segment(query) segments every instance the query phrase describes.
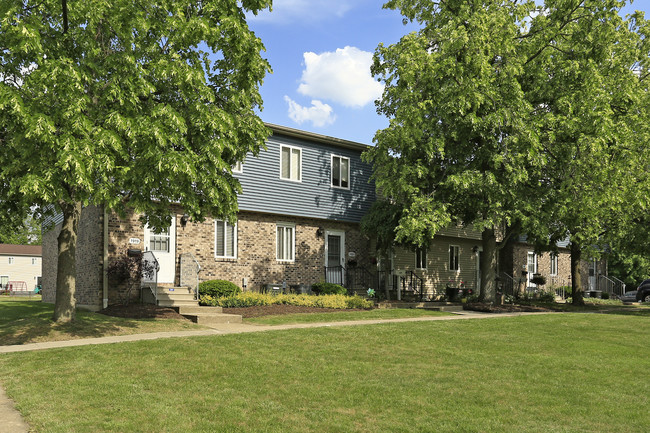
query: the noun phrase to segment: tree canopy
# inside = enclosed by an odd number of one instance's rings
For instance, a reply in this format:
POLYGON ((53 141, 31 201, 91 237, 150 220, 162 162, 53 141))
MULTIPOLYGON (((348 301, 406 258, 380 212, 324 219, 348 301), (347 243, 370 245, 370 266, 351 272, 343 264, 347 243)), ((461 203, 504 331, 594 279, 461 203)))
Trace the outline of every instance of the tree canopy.
POLYGON ((3 161, 0 172, 4 201, 45 209, 50 204, 65 217, 59 241, 56 318, 66 320, 74 316, 74 265, 74 253, 77 225, 82 206, 96 204, 121 212, 127 207, 142 213, 149 224, 159 229, 169 224, 170 203, 180 203, 190 216, 198 221, 206 216, 233 217, 237 211, 236 194, 241 189, 230 168, 250 151, 256 155, 269 133, 255 111, 262 103, 258 87, 271 66, 260 56, 264 45, 247 26, 245 14, 270 7, 271 0, 216 0, 199 2, 159 1, 91 0, 80 2, 27 0, 0 4, 0 157, 3 161))

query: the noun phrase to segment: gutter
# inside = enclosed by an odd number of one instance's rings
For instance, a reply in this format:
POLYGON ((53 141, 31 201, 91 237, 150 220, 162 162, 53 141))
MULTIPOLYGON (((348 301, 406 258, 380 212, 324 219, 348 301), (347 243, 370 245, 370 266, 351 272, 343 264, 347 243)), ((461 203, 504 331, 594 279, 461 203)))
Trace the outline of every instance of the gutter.
POLYGON ((105 205, 103 207, 103 255, 102 272, 103 276, 102 283, 103 301, 102 305, 105 310, 108 306, 108 278, 107 274, 108 258, 108 216, 105 205))

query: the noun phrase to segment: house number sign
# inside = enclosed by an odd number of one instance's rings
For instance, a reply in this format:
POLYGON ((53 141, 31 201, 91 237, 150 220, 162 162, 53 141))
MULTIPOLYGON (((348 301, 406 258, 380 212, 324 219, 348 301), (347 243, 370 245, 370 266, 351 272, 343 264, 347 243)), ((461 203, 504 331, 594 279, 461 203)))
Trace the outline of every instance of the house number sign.
POLYGON ((142 242, 141 241, 139 238, 130 238, 129 240, 129 244, 138 245, 142 242))

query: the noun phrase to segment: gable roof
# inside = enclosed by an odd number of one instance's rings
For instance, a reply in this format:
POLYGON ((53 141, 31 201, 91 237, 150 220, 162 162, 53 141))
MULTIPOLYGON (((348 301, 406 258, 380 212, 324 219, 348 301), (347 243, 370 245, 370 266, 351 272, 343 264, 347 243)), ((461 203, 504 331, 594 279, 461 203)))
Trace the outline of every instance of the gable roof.
POLYGON ((24 245, 4 244, 0 244, 0 255, 10 255, 33 256, 42 256, 42 245, 24 245))

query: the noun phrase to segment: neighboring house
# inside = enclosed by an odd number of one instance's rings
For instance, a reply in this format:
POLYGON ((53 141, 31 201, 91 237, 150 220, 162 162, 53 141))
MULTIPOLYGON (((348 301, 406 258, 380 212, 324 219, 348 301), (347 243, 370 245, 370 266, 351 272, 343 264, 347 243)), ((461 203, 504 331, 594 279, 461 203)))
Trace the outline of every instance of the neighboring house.
POLYGON ((41 277, 42 253, 42 247, 39 245, 24 245, 0 244, 0 286, 1 290, 10 289, 14 291, 33 291, 40 282, 41 277))
MULTIPOLYGON (((348 262, 365 271, 370 264, 369 240, 360 233, 359 222, 375 199, 375 186, 370 182, 371 166, 360 159, 366 145, 275 125, 268 125, 274 133, 267 141, 267 149, 257 157, 250 156, 234 169, 244 192, 238 197, 239 209, 238 219, 234 223, 209 218, 200 223, 184 220, 182 207, 177 206, 170 211, 174 216, 171 226, 163 233, 155 233, 141 225, 135 213, 123 219, 96 206, 84 207, 79 225, 76 294, 78 306, 93 309, 119 302, 124 287, 106 287, 105 266, 130 247, 153 252, 160 264, 157 283, 171 286, 181 284, 184 272, 183 263, 196 260, 201 267, 200 280, 224 279, 251 290, 256 290, 270 284, 289 286, 327 281, 346 284, 348 262)), ((43 234, 43 300, 54 303, 55 295, 57 258, 56 236, 60 230, 60 220, 53 220, 57 227, 43 234)))

